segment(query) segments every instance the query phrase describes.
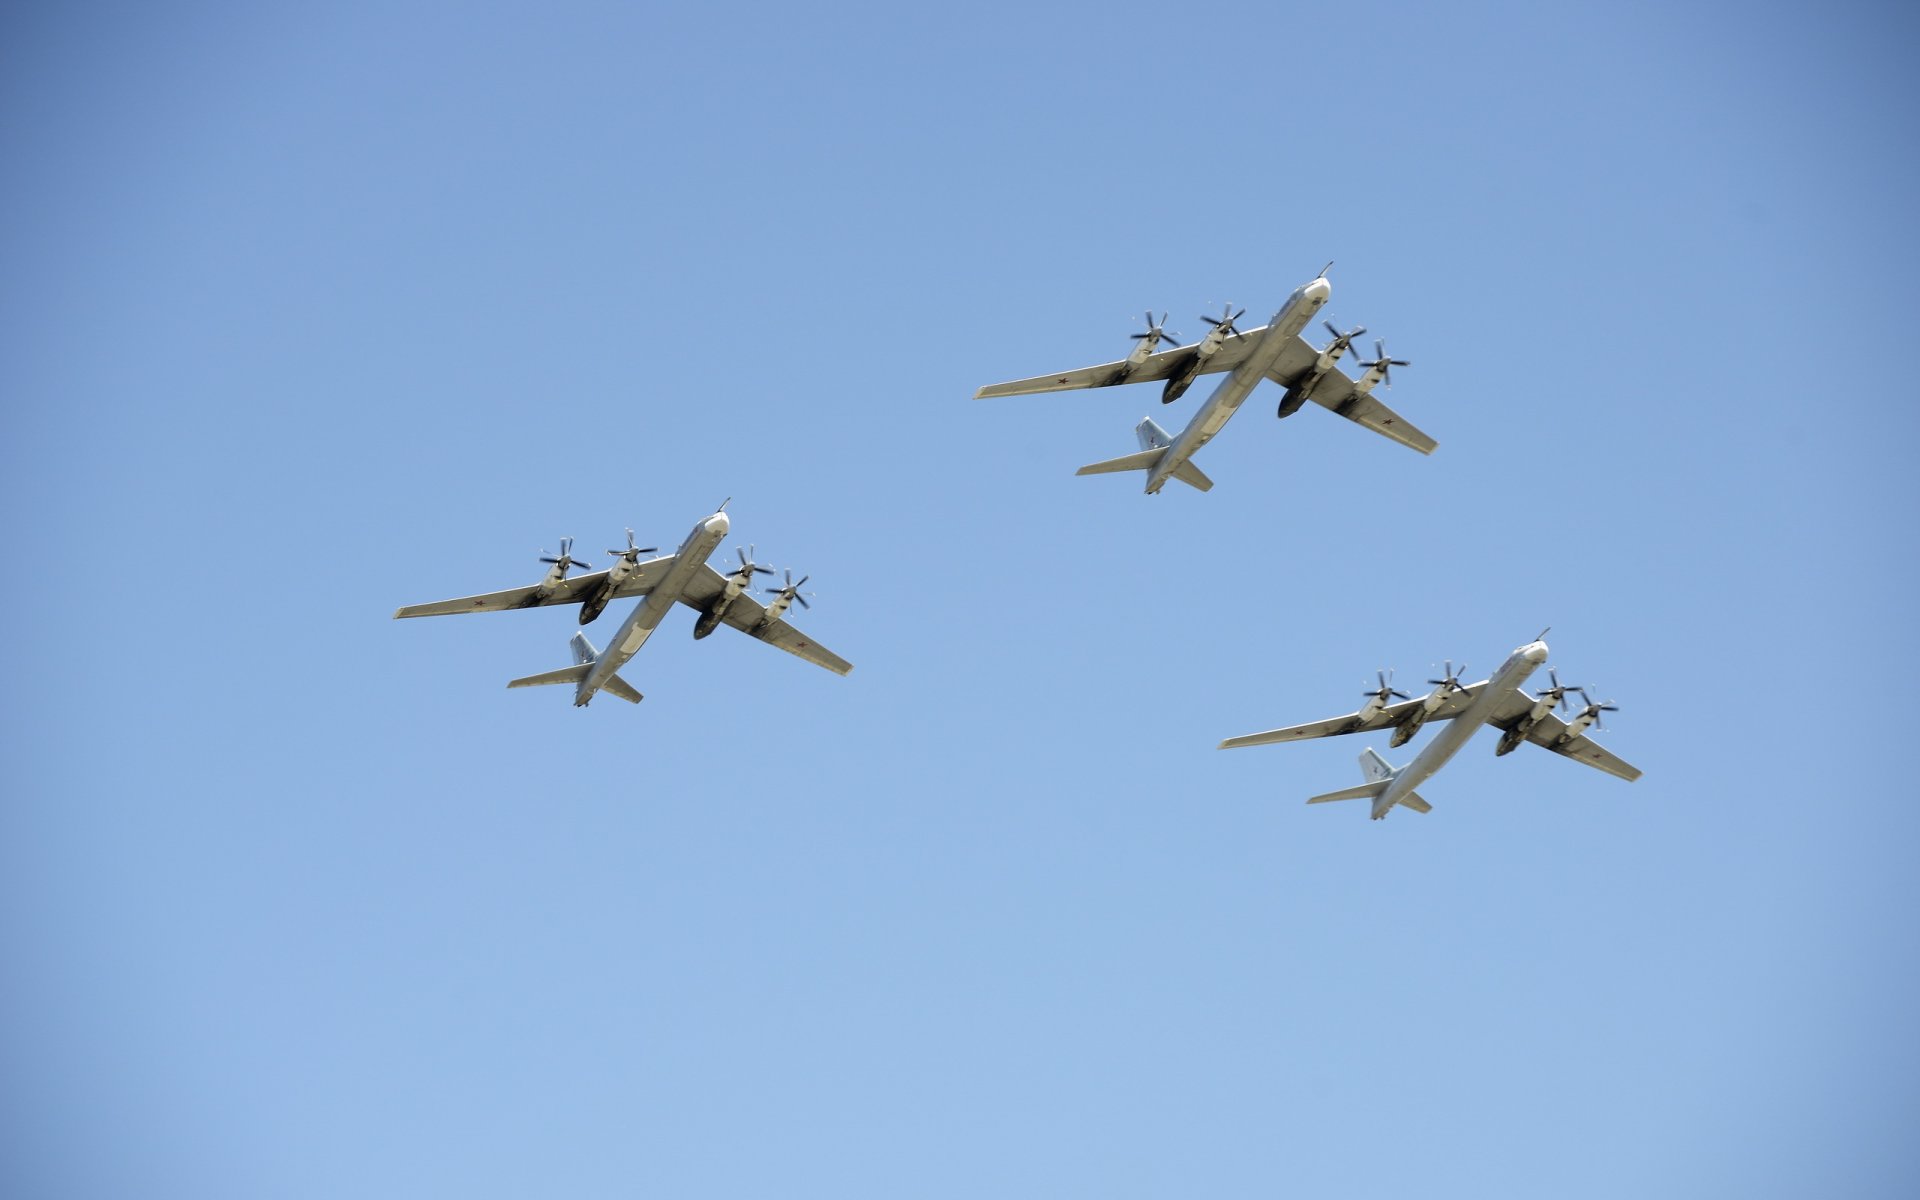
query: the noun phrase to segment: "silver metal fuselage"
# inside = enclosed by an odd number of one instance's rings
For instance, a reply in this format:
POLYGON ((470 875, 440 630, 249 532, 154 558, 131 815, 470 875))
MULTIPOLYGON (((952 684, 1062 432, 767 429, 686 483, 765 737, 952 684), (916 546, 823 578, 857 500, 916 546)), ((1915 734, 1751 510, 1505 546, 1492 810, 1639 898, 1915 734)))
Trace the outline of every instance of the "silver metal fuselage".
POLYGON ((671 565, 620 627, 600 657, 577 688, 575 705, 585 705, 607 680, 639 651, 683 592, 694 571, 702 567, 729 531, 729 521, 725 513, 716 513, 699 523, 680 546, 671 565))
POLYGON ((1318 278, 1297 289, 1273 317, 1256 347, 1227 375, 1152 470, 1145 489, 1148 494, 1158 493, 1169 478, 1222 429, 1267 373, 1291 339, 1299 334, 1329 298, 1331 289, 1325 278, 1318 278))
POLYGON ((1375 801, 1372 814, 1375 819, 1383 817, 1407 794, 1413 791, 1449 761, 1486 721, 1487 716, 1511 690, 1520 687, 1548 658, 1548 648, 1544 642, 1536 640, 1515 650, 1490 678, 1465 711, 1449 722, 1391 782, 1375 801))

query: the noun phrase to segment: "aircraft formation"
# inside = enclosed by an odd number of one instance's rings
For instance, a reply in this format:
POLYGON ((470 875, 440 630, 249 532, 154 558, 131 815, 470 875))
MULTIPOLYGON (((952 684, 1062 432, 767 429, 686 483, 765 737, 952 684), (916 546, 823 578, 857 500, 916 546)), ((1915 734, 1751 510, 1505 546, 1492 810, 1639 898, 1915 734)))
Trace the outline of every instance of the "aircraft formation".
MULTIPOLYGON (((1159 381, 1163 405, 1177 400, 1205 373, 1225 376, 1180 433, 1171 436, 1149 416, 1137 425, 1138 452, 1082 466, 1077 475, 1146 472, 1145 493, 1156 494, 1172 479, 1206 493, 1215 485, 1194 463, 1194 456, 1223 429, 1262 381, 1271 380, 1282 388, 1276 416, 1288 418, 1310 402, 1411 449, 1430 455, 1438 443, 1373 394, 1405 360, 1390 358, 1381 339, 1356 380, 1338 366, 1366 328, 1344 332, 1323 320, 1330 341, 1320 348, 1304 336, 1331 296, 1327 264, 1315 278, 1295 289, 1267 325, 1242 332, 1236 322, 1246 313, 1228 304, 1200 341, 1183 347, 1148 310, 1145 332, 1131 335, 1137 345, 1123 360, 979 388, 976 400, 1159 381)), ((573 577, 573 539, 561 539, 559 555, 539 558, 550 567, 534 585, 400 608, 393 616, 406 618, 578 604, 580 625, 591 624, 615 599, 639 599, 602 652, 579 630, 570 639, 573 665, 511 680, 508 688, 572 684, 577 707, 604 691, 636 705, 643 695, 617 673, 635 656, 677 602, 697 611, 692 636, 703 639, 723 624, 843 676, 853 665, 787 623, 792 606, 810 607, 789 569, 781 586, 762 586, 765 605, 751 595, 757 577, 773 570, 753 560, 751 547, 737 550, 740 565, 723 573, 708 563, 731 529, 724 505, 697 523, 672 555, 636 546, 632 529, 609 567, 573 577)), ((1369 746, 1360 757, 1365 783, 1308 798, 1307 804, 1366 798, 1377 821, 1400 805, 1423 814, 1432 808, 1415 790, 1456 754, 1483 724, 1501 730, 1496 756, 1530 743, 1632 782, 1642 773, 1586 736, 1616 704, 1591 700, 1584 686, 1561 683, 1551 667, 1547 688, 1523 687, 1548 660, 1546 632, 1516 648, 1488 679, 1464 685, 1450 659, 1428 695, 1416 698, 1394 688, 1385 669, 1359 709, 1348 715, 1225 739, 1221 750, 1390 729, 1389 748, 1404 745, 1429 723, 1444 727, 1412 760, 1396 768, 1369 746), (1572 711, 1567 695, 1579 694, 1583 706, 1567 720, 1556 714, 1572 711)))

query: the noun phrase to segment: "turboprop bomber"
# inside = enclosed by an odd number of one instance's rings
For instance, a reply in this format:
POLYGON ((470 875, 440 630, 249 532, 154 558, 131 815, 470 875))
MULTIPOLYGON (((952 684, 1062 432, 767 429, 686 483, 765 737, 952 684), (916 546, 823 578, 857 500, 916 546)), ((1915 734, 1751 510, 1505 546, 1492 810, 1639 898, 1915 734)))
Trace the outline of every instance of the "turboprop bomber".
POLYGON ((585 706, 602 689, 636 704, 644 697, 616 673, 639 651, 676 601, 698 611, 693 636, 703 639, 723 623, 842 676, 850 672, 853 665, 788 624, 784 618, 792 604, 810 605, 789 572, 786 586, 761 588, 774 597, 765 607, 750 594, 756 575, 771 574, 771 568, 752 561, 751 550, 739 550, 740 566, 723 575, 707 562, 731 528, 723 508, 699 522, 673 554, 646 559, 656 548, 638 548, 629 529, 626 549, 608 551, 616 557, 611 567, 567 579, 566 570, 580 562, 571 556, 572 539, 563 539, 560 556, 540 558, 551 566, 545 578, 535 585, 397 609, 395 618, 498 611, 579 603, 581 624, 590 623, 613 599, 643 598, 600 652, 580 631, 570 639, 575 665, 510 681, 509 688, 574 683, 576 706, 585 706))
POLYGON ((1423 813, 1432 807, 1413 790, 1447 763, 1484 723, 1503 731, 1494 752, 1502 757, 1527 741, 1631 782, 1643 773, 1586 737, 1586 729, 1600 727, 1600 713, 1618 711, 1612 701, 1592 702, 1580 685, 1563 685, 1550 668, 1551 686, 1529 695, 1521 686, 1548 658, 1544 629, 1539 637, 1515 650, 1489 679, 1463 686, 1450 660, 1429 694, 1416 698, 1393 688, 1390 672, 1377 672, 1378 688, 1368 692, 1362 709, 1345 716, 1227 739, 1218 748, 1227 749, 1391 729, 1390 746, 1404 745, 1427 722, 1451 723, 1408 764, 1395 768, 1369 747, 1359 759, 1367 782, 1354 787, 1311 797, 1307 804, 1364 798, 1372 800, 1372 819, 1383 819, 1397 803, 1423 813), (1571 720, 1562 720, 1554 710, 1568 711, 1567 694, 1579 692, 1584 706, 1571 720))
POLYGON ((1081 467, 1078 475, 1145 470, 1147 494, 1157 493, 1173 477, 1204 492, 1213 484, 1192 462, 1193 456, 1223 428, 1262 379, 1270 379, 1284 387, 1276 416, 1289 417, 1309 400, 1360 425, 1423 454, 1432 452, 1438 443, 1377 399, 1374 388, 1390 382, 1390 368, 1412 364, 1388 356, 1382 340, 1375 340, 1375 356, 1357 381, 1337 367, 1365 327, 1343 333, 1330 322, 1322 322, 1332 338, 1324 348, 1315 348, 1300 335, 1328 301, 1332 289, 1323 272, 1294 291, 1267 326, 1241 332, 1235 323, 1246 312, 1227 305, 1221 317, 1201 317, 1212 329, 1198 344, 1183 346, 1147 313, 1147 332, 1131 335, 1139 344, 1126 360, 983 387, 974 394, 977 399, 1163 381, 1162 403, 1176 401, 1201 374, 1228 373, 1182 432, 1171 436, 1149 417, 1135 427, 1140 452, 1081 467))

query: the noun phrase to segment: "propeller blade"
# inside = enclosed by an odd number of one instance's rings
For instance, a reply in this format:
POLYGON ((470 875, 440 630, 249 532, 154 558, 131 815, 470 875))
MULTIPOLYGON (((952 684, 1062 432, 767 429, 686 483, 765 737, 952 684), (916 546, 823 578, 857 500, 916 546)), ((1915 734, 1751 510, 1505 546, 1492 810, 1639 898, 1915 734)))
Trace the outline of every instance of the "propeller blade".
POLYGON ((795 600, 805 609, 810 609, 810 605, 804 596, 802 596, 797 593, 795 595, 795 600))

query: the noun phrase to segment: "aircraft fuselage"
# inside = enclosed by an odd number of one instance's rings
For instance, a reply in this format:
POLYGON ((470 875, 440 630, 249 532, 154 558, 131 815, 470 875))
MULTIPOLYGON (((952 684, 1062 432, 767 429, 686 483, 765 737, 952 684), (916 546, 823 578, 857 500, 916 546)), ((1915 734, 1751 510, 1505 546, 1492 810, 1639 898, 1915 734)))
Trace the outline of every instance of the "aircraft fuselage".
POLYGON ((706 562, 728 532, 730 522, 724 513, 716 513, 698 524, 685 539, 659 581, 635 608, 613 637, 606 649, 577 688, 575 705, 585 705, 616 672, 639 651, 684 591, 693 573, 706 562))
POLYGON ((1278 311, 1247 356, 1230 371, 1149 474, 1145 492, 1156 494, 1179 468, 1222 429, 1261 380, 1289 342, 1325 304, 1332 288, 1324 278, 1317 278, 1297 289, 1278 311))
POLYGON ((1493 675, 1464 712, 1449 722, 1406 767, 1396 774, 1383 793, 1375 800, 1372 815, 1374 819, 1381 819, 1405 796, 1434 774, 1459 751, 1487 719, 1487 715, 1514 689, 1518 688, 1548 657, 1548 648, 1544 642, 1536 640, 1515 650, 1493 675))

